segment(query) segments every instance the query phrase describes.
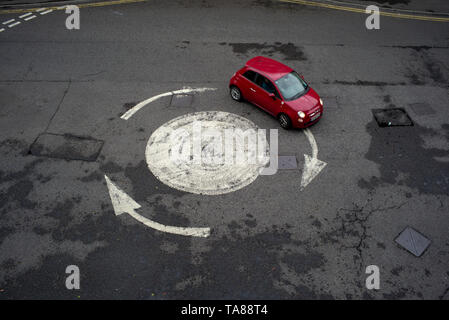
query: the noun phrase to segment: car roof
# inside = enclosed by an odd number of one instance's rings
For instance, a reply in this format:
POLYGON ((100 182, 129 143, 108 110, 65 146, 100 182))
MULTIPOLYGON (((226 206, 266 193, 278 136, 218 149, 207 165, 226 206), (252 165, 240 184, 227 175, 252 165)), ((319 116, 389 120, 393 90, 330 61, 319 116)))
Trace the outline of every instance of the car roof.
POLYGON ((289 73, 295 70, 273 59, 261 56, 257 56, 247 61, 246 66, 251 68, 267 76, 272 80, 275 81, 289 73))

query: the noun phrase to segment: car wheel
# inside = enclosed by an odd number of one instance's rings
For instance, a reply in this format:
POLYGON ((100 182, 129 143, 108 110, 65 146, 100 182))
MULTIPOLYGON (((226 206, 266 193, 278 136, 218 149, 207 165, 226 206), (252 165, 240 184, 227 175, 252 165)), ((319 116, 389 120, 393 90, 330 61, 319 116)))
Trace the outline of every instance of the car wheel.
POLYGON ((287 129, 291 128, 291 120, 288 115, 281 113, 283 114, 280 114, 278 119, 279 119, 280 126, 285 129, 287 129))
POLYGON ((238 87, 234 86, 231 86, 230 89, 230 94, 233 100, 238 101, 242 101, 242 96, 241 92, 238 87))

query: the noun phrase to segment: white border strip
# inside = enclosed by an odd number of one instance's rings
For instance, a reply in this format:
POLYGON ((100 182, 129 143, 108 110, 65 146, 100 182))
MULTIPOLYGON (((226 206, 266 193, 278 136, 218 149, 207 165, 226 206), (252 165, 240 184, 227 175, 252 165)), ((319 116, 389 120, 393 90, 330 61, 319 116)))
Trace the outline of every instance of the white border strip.
POLYGON ((32 16, 31 16, 27 18, 23 19, 26 21, 28 21, 37 17, 34 15, 32 16))
POLYGON ((29 12, 24 14, 20 16, 18 17, 20 18, 24 18, 32 14, 32 12, 29 12))
POLYGON ((22 22, 18 21, 12 24, 8 25, 9 28, 11 28, 17 25, 22 24, 20 23, 22 22))
POLYGON ((53 11, 53 9, 52 9, 39 13, 42 15, 44 15, 53 11))

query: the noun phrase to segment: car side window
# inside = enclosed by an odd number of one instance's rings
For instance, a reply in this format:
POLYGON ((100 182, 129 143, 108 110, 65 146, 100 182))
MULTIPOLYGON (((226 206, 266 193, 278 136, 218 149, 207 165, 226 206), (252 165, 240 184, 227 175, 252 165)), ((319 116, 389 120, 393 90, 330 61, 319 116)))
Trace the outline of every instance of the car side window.
POLYGON ((257 73, 251 70, 246 71, 243 75, 246 78, 252 82, 255 82, 256 74, 257 73))
POLYGON ((269 93, 271 93, 275 94, 276 97, 280 98, 279 94, 271 81, 265 77, 259 74, 258 75, 256 80, 256 84, 262 88, 269 93))

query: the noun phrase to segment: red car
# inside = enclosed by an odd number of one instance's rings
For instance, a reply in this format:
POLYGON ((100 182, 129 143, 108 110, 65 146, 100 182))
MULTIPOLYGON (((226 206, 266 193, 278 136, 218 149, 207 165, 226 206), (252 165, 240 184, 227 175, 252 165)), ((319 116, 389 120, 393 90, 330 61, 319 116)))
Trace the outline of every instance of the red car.
POLYGON ((229 85, 231 97, 237 101, 247 100, 276 117, 283 128, 287 129, 292 127, 297 128, 305 128, 315 123, 321 118, 323 111, 323 102, 318 95, 304 80, 303 76, 299 74, 289 67, 279 62, 269 58, 259 56, 249 60, 244 67, 235 73, 231 79, 229 85))

